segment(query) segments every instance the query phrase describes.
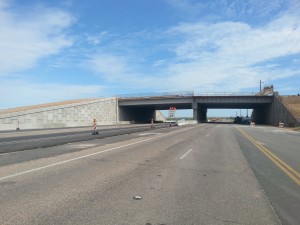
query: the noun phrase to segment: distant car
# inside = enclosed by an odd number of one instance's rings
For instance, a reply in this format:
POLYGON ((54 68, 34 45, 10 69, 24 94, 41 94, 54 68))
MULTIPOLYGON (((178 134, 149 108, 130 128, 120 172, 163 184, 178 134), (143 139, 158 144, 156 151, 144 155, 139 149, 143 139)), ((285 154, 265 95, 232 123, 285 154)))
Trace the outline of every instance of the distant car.
POLYGON ((241 124, 250 124, 251 122, 251 118, 249 117, 241 117, 237 116, 234 120, 234 123, 241 124))
POLYGON ((241 123, 244 124, 250 124, 251 122, 251 118, 247 117, 246 118, 242 118, 242 119, 241 123))
POLYGON ((178 124, 175 120, 175 122, 171 122, 170 121, 169 126, 178 126, 178 124))

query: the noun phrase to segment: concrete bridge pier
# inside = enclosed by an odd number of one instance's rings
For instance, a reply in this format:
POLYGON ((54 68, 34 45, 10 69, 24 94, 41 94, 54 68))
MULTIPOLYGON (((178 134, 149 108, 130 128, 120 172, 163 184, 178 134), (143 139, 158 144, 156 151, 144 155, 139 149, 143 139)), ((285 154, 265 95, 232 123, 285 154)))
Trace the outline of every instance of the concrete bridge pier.
POLYGON ((193 103, 192 105, 193 113, 193 120, 196 120, 199 124, 200 118, 199 120, 198 104, 197 103, 193 103))
POLYGON ((200 107, 199 111, 198 109, 199 114, 199 118, 200 122, 207 122, 207 108, 203 107, 200 107))
POLYGON ((206 122, 207 120, 207 108, 199 105, 200 104, 194 103, 192 104, 193 112, 193 120, 197 120, 198 123, 202 122, 206 122))

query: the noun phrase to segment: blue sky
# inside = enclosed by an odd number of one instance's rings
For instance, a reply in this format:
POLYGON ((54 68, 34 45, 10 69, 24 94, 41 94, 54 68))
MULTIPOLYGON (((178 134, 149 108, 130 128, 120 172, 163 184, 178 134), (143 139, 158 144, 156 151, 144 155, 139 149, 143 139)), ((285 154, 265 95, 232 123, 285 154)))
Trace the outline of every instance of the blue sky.
POLYGON ((0 0, 0 109, 64 100, 135 93, 172 92, 193 90, 199 92, 255 92, 259 90, 259 80, 264 81, 263 85, 274 85, 276 91, 283 95, 300 93, 300 0, 217 0, 213 1, 201 0, 76 0, 0 0))

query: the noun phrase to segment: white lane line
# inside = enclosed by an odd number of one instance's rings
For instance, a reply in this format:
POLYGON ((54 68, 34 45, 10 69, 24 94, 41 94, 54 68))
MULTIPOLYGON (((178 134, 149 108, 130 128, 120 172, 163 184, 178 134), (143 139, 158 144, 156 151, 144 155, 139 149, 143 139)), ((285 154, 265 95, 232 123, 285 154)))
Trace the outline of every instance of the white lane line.
POLYGON ((71 144, 73 145, 68 145, 68 147, 73 148, 77 148, 81 149, 86 148, 91 148, 97 146, 94 144, 71 144))
POLYGON ((189 149, 184 155, 182 155, 180 159, 182 159, 186 157, 189 153, 193 151, 193 149, 189 149))
POLYGON ((216 128, 217 126, 218 128, 218 125, 214 127, 206 136, 207 137, 212 133, 213 133, 216 128))
POLYGON ((115 150, 126 147, 134 145, 148 141, 162 137, 177 133, 185 131, 192 129, 198 128, 198 126, 194 127, 192 127, 178 130, 165 134, 158 136, 139 141, 124 145, 101 151, 85 155, 79 157, 73 158, 55 163, 29 170, 2 177, 0 177, 0 181, 10 178, 26 174, 30 173, 44 169, 51 167, 52 167, 70 162, 81 159, 96 155, 115 150))

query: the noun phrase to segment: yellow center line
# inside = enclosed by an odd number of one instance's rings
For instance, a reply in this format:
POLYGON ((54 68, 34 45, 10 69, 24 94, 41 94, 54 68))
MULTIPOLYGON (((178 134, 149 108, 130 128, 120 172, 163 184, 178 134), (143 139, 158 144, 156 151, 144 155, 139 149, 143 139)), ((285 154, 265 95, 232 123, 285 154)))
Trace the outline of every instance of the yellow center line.
POLYGON ((300 186, 300 174, 286 163, 268 149, 267 148, 260 144, 248 134, 246 132, 239 128, 237 128, 241 133, 257 147, 263 153, 276 165, 289 177, 297 184, 300 186))

